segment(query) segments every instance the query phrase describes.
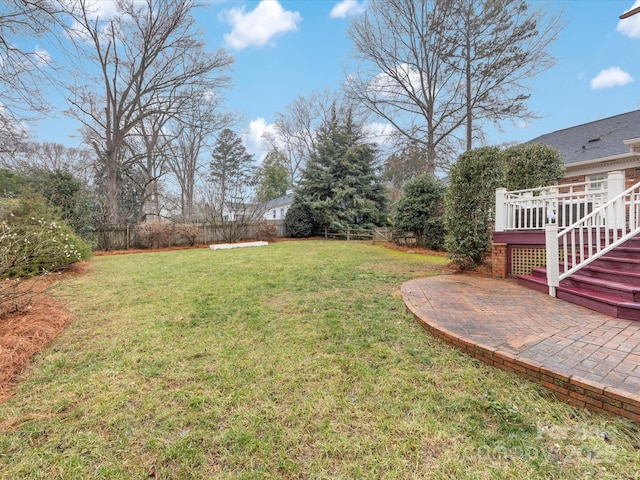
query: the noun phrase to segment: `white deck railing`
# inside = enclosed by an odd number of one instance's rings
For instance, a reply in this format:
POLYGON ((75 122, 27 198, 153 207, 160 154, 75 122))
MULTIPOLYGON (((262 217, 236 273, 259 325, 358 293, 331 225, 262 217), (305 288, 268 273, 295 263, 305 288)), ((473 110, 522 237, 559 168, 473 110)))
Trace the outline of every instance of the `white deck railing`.
POLYGON ((549 287, 549 294, 555 296, 559 282, 625 242, 630 238, 640 233, 640 182, 614 197, 601 206, 559 233, 558 226, 552 223, 546 226, 547 283, 549 287), (559 261, 550 261, 550 259, 559 259, 559 261))
MULTIPOLYGON (((556 224, 559 230, 563 230, 588 215, 624 190, 624 172, 611 172, 605 181, 572 183, 515 191, 509 191, 502 189, 496 190, 495 231, 543 230, 547 224, 556 224)), ((606 223, 606 219, 599 217, 593 217, 593 221, 599 224, 606 223)))

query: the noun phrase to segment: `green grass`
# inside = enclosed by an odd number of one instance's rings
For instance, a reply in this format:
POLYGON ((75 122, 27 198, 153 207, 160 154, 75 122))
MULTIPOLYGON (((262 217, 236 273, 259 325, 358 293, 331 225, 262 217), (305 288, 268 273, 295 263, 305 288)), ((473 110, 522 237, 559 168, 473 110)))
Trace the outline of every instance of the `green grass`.
POLYGON ((484 365, 438 342, 423 332, 406 312, 398 288, 407 279, 438 274, 446 259, 397 252, 361 243, 309 241, 277 243, 264 248, 212 251, 207 249, 92 258, 87 275, 57 284, 51 292, 78 317, 33 363, 11 401, 0 405, 0 478, 54 478, 271 479, 284 478, 341 479, 373 478, 404 479, 639 478, 640 464, 638 431, 630 422, 578 411, 549 397, 540 387, 484 365))

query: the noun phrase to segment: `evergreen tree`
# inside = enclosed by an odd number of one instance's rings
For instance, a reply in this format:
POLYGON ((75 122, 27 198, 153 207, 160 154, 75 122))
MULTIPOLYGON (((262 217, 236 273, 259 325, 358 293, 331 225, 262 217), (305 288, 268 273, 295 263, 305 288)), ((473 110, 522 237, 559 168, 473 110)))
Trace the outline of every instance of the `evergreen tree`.
POLYGON ((393 222, 395 227, 401 230, 415 233, 417 243, 421 246, 432 249, 442 249, 444 242, 444 201, 445 187, 441 180, 429 173, 423 173, 406 182, 403 188, 403 195, 397 203, 393 222))
POLYGON ((256 196, 258 201, 263 202, 285 195, 290 185, 289 176, 286 166, 287 160, 285 156, 278 150, 274 149, 267 154, 261 166, 257 169, 256 180, 258 186, 256 196))
POLYGON ((220 133, 213 151, 209 171, 209 178, 215 190, 217 199, 221 202, 236 202, 244 200, 251 185, 253 157, 247 152, 239 136, 227 128, 220 133))
POLYGON ((353 122, 351 115, 342 123, 334 111, 332 116, 320 129, 317 136, 316 149, 311 155, 301 181, 295 201, 308 205, 323 226, 340 229, 349 227, 370 228, 386 223, 386 212, 387 202, 384 188, 374 169, 375 149, 370 145, 364 143, 358 127, 353 122))
POLYGON ((212 159, 210 163, 206 215, 208 220, 221 237, 221 240, 229 242, 239 240, 247 234, 249 222, 260 217, 260 207, 256 204, 250 202, 252 192, 254 173, 253 156, 248 153, 243 145, 240 137, 229 129, 224 129, 219 136, 212 154, 212 159))

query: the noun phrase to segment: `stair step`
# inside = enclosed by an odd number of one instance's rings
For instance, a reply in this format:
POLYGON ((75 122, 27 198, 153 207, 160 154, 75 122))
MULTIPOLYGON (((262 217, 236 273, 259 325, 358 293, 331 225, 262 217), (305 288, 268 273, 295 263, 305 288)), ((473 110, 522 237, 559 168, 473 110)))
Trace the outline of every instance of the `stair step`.
MULTIPOLYGON (((640 236, 636 236, 583 268, 560 283, 556 290, 556 297, 614 317, 640 321, 640 236)), ((548 293, 545 267, 532 268, 530 275, 518 275, 518 284, 541 292, 548 293)), ((564 272, 564 267, 561 262, 560 272, 564 272)))
POLYGON ((605 268, 636 272, 640 271, 640 258, 628 258, 615 256, 611 254, 601 257, 593 262, 592 265, 605 268))
POLYGON ((640 304, 632 302, 622 301, 618 298, 608 295, 594 292, 575 287, 561 285, 557 288, 556 297, 585 307, 616 318, 622 318, 630 320, 640 320, 640 304))
POLYGON ((581 270, 579 274, 603 280, 608 280, 638 287, 640 288, 640 270, 636 271, 607 268, 600 267, 596 265, 588 265, 581 270))
POLYGON ((519 275, 517 278, 518 284, 527 288, 549 294, 549 289, 546 282, 546 277, 544 278, 535 277, 531 275, 519 275))
POLYGON ((617 298, 622 301, 635 302, 640 301, 640 287, 620 282, 610 280, 606 280, 593 277, 580 273, 576 273, 565 279, 561 282, 561 286, 570 286, 584 290, 617 298))

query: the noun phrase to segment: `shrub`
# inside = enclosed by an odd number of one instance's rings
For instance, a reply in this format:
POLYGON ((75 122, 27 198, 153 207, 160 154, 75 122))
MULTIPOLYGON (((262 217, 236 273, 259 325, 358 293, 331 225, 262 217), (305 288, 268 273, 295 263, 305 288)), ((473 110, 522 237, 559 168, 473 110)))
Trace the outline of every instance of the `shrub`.
POLYGON ((177 232, 183 243, 190 246, 195 246, 203 236, 202 228, 192 224, 180 224, 176 226, 177 232))
POLYGON ((494 216, 495 190, 502 183, 503 171, 501 152, 497 147, 484 147, 463 153, 450 171, 450 185, 445 196, 445 227, 446 231, 445 246, 450 258, 464 268, 474 267, 483 263, 490 249, 494 216))
POLYGON ((24 283, 23 279, 66 268, 76 262, 89 257, 91 253, 91 247, 76 235, 68 226, 54 217, 43 198, 27 192, 19 197, 16 202, 4 205, 4 214, 0 221, 0 315, 20 309, 28 305, 35 290, 32 282, 24 283))
POLYGON ((406 182, 403 188, 403 195, 396 205, 396 212, 393 219, 394 227, 400 230, 414 233, 418 244, 426 248, 439 249, 443 247, 444 241, 444 194, 445 188, 442 182, 432 174, 424 173, 406 182))
POLYGON ((564 161, 559 151, 544 144, 536 143, 532 144, 521 144, 507 149, 503 152, 504 176, 504 186, 509 190, 518 190, 538 187, 555 184, 564 174, 564 161))
POLYGON ((44 273, 63 269, 74 263, 90 256, 90 246, 83 241, 67 226, 52 220, 30 218, 29 222, 9 224, 6 220, 0 223, 0 278, 30 277, 44 273))
POLYGON ((161 248, 169 246, 173 233, 173 224, 155 221, 141 224, 136 227, 136 233, 142 247, 145 248, 161 248))
POLYGON ((311 209, 304 203, 294 201, 285 216, 285 225, 289 236, 295 238, 309 237, 313 234, 316 227, 316 222, 315 215, 311 209))
POLYGON ((256 238, 261 241, 271 241, 278 237, 278 232, 276 226, 269 222, 265 221, 260 221, 256 226, 256 238))

